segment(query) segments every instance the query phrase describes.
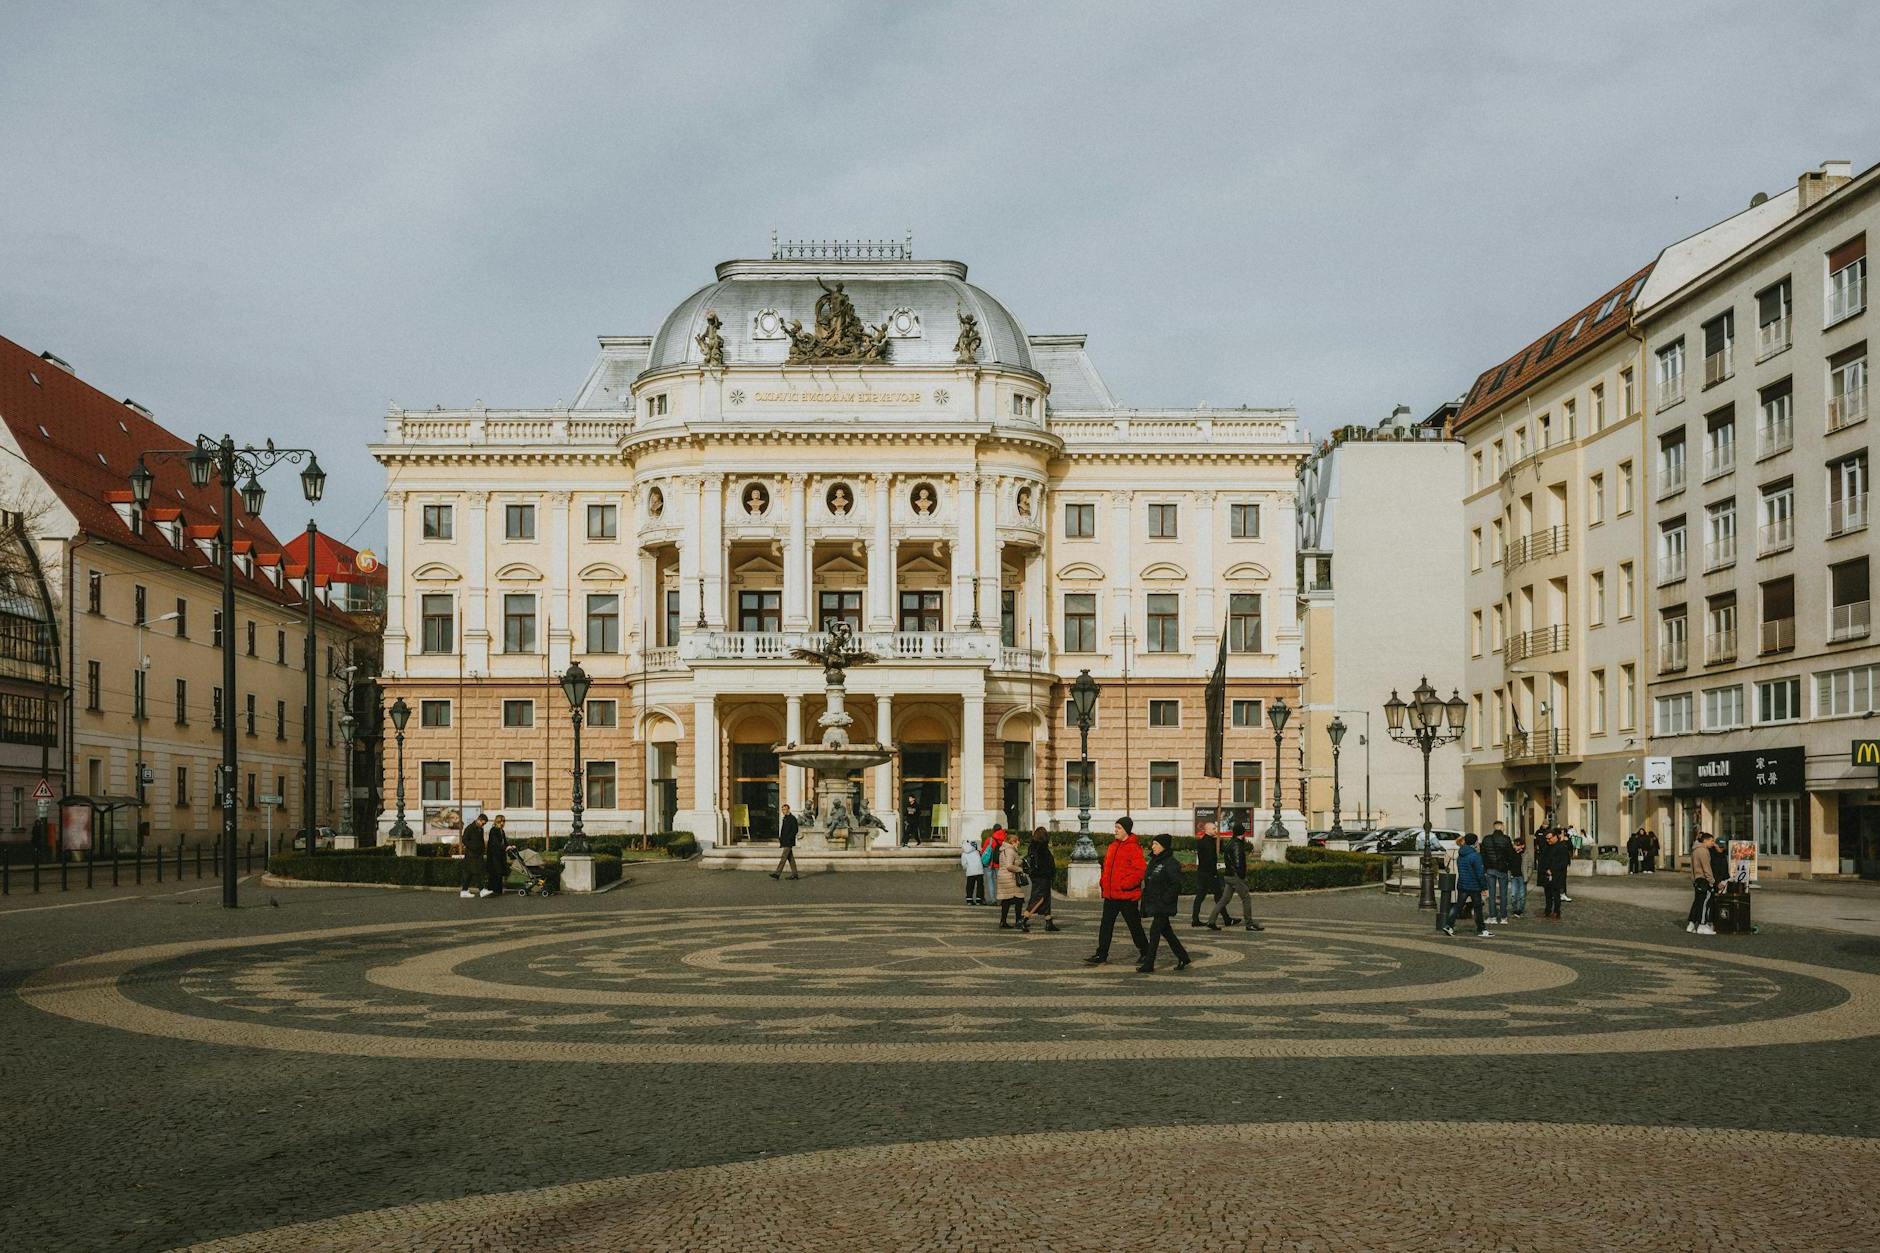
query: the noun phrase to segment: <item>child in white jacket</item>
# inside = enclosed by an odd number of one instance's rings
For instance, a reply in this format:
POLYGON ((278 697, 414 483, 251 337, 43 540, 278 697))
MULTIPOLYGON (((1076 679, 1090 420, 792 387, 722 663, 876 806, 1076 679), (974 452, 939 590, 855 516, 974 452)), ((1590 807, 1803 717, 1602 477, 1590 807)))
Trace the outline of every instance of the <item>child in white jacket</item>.
POLYGON ((984 866, 977 836, 966 836, 960 859, 965 876, 965 902, 969 905, 984 904, 984 866))

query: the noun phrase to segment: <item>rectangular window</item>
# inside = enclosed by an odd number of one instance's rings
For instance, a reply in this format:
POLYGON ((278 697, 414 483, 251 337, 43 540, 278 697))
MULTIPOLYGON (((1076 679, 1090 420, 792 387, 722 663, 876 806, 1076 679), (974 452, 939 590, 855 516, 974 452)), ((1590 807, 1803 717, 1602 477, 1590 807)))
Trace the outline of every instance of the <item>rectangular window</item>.
POLYGON ((656 417, 667 416, 669 409, 668 394, 662 393, 645 398, 647 417, 656 417))
POLYGON ((419 702, 420 724, 421 728, 449 728, 452 724, 452 702, 447 699, 423 699, 419 702))
POLYGON ((188 681, 180 678, 175 680, 175 724, 181 726, 188 725, 188 681))
POLYGON ((253 657, 257 656, 257 624, 253 619, 246 621, 245 644, 246 655, 253 657))
POLYGON ((1622 620, 1631 618, 1634 614, 1636 601, 1636 580, 1634 563, 1624 562, 1619 565, 1619 594, 1618 617, 1622 620))
POLYGON ((743 590, 738 592, 738 630, 745 633, 778 632, 781 628, 781 593, 777 590, 743 590))
POLYGON ((1065 803, 1067 808, 1094 808, 1097 804, 1097 784, 1098 762, 1068 761, 1065 765, 1066 796, 1065 803))
POLYGON ((1151 761, 1149 765, 1149 806, 1159 808, 1171 808, 1181 805, 1179 764, 1171 761, 1151 761))
POLYGON ((286 740, 285 727, 285 712, 286 706, 285 701, 276 700, 276 740, 286 740))
POLYGON ((1588 477, 1588 513, 1587 524, 1590 526, 1602 524, 1605 519, 1605 480, 1603 472, 1588 477))
POLYGON ((1630 367, 1625 367, 1620 372, 1622 396, 1625 417, 1634 416, 1640 412, 1639 399, 1634 370, 1630 367))
POLYGON ((1607 727, 1607 685, 1606 672, 1602 669, 1594 669, 1589 674, 1588 700, 1591 723, 1591 733, 1596 735, 1605 734, 1607 727))
POLYGON ((1754 799, 1755 838, 1759 853, 1784 857, 1796 855, 1796 842, 1798 822, 1798 804, 1796 798, 1785 796, 1759 796, 1754 799))
POLYGON ((1232 801, 1237 805, 1258 806, 1264 802, 1263 785, 1263 763, 1259 761, 1238 760, 1231 763, 1232 801))
POLYGON ((286 665, 287 659, 286 634, 284 630, 277 629, 277 664, 286 665))
POLYGON ((1150 503, 1148 509, 1149 538, 1172 539, 1178 538, 1178 505, 1170 503, 1150 503))
POLYGON ((1594 384, 1590 391, 1590 433, 1595 434, 1602 432, 1606 424, 1606 398, 1604 384, 1594 384))
POLYGON ((586 508, 587 536, 590 540, 612 540, 618 538, 618 506, 614 503, 589 503, 586 508))
POLYGON ((177 766, 175 770, 175 783, 173 795, 173 803, 176 808, 187 808, 190 804, 189 768, 185 766, 177 766))
POLYGON ((1707 572, 1722 569, 1735 563, 1737 551, 1737 524, 1736 501, 1732 498, 1706 507, 1704 567, 1707 572))
POLYGON ((603 810, 616 808, 616 763, 612 761, 587 761, 585 765, 585 794, 584 802, 585 808, 603 810))
POLYGON ((1736 460, 1734 420, 1734 406, 1729 406, 1707 415, 1705 421, 1705 453, 1704 474, 1707 481, 1728 473, 1734 469, 1736 460))
POLYGON ((1760 584, 1761 604, 1760 653, 1769 654, 1791 651, 1795 646, 1795 603, 1794 580, 1792 576, 1786 576, 1760 584))
POLYGON ((505 539, 526 541, 536 539, 536 510, 533 504, 513 504, 505 504, 505 539))
POLYGON ((1880 664, 1816 673, 1816 717, 1825 718, 1868 714, 1880 708, 1880 664))
POLYGON ((221 610, 214 610, 212 614, 212 632, 211 647, 218 649, 222 648, 224 643, 223 618, 221 610))
POLYGON ((1737 608, 1735 592, 1712 596, 1707 602, 1706 615, 1705 664, 1717 664, 1735 661, 1737 654, 1737 608))
POLYGON ((1863 529, 1867 526, 1868 476, 1868 455, 1864 451, 1841 458, 1827 467, 1827 493, 1829 509, 1828 536, 1835 537, 1863 529))
POLYGON ((533 727, 535 723, 535 702, 531 699, 505 699, 502 703, 502 723, 505 728, 526 728, 533 727))
POLYGON ((1484 625, 1484 618, 1481 610, 1474 610, 1471 616, 1471 655, 1480 658, 1483 653, 1484 625))
POLYGON ((448 504, 427 504, 422 507, 422 538, 428 540, 451 540, 453 536, 453 506, 448 504))
POLYGON ((1732 309, 1727 311, 1703 325, 1705 387, 1713 386, 1727 379, 1733 371, 1734 315, 1732 309))
POLYGON ((1866 637, 1871 631, 1869 558, 1861 557, 1829 566, 1830 614, 1828 638, 1832 643, 1866 637))
POLYGON ((133 622, 137 625, 144 625, 147 620, 147 592, 145 587, 141 585, 134 585, 134 611, 133 622))
POLYGON ((1257 729, 1263 727, 1264 711, 1263 701, 1256 699, 1233 699, 1230 704, 1231 726, 1238 728, 1252 728, 1257 729))
POLYGON ((186 598, 178 597, 175 602, 175 633, 178 638, 188 638, 188 602, 186 598))
POLYGON ((1230 507, 1230 537, 1234 539, 1258 539, 1260 535, 1260 506, 1256 503, 1232 503, 1230 507))
POLYGON ((1863 343, 1835 355, 1829 362, 1827 428, 1830 434, 1865 420, 1868 412, 1866 376, 1867 370, 1867 346, 1863 343))
POLYGON ((1477 448, 1471 455, 1471 489, 1479 489, 1483 483, 1484 467, 1483 451, 1477 448))
POLYGON ((1229 651, 1237 653, 1256 653, 1261 651, 1261 595, 1257 593, 1234 593, 1229 595, 1229 651))
MULTIPOLYGON (((1065 703, 1065 727, 1074 729, 1077 727, 1076 709, 1074 700, 1067 699, 1065 703)), ((1091 717, 1091 727, 1095 728, 1099 723, 1101 715, 1100 707, 1093 706, 1091 717)))
POLYGON ((1169 699, 1150 699, 1148 703, 1148 725, 1153 728, 1180 728, 1180 705, 1178 701, 1169 699))
POLYGON ((450 593, 426 594, 421 596, 421 651, 426 654, 451 654, 454 649, 454 598, 450 593))
POLYGON ((224 721, 224 690, 218 686, 212 689, 212 729, 217 730, 222 729, 224 721))
POLYGON ((1606 579, 1604 571, 1595 571, 1590 575, 1589 586, 1589 609, 1588 613, 1589 625, 1596 627, 1604 624, 1606 616, 1606 579))
POLYGON ((590 593, 586 601, 586 651, 591 654, 607 654, 620 652, 620 599, 617 593, 590 593))
POLYGON ((87 611, 96 615, 102 612, 102 574, 96 570, 88 572, 87 601, 87 611))
POLYGON ((441 802, 453 799, 452 790, 452 764, 448 761, 426 760, 419 763, 420 791, 421 800, 427 802, 441 802))
POLYGON ((1009 588, 1000 590, 1000 635, 1002 645, 1009 648, 1017 648, 1017 591, 1009 588))
POLYGON ((534 594, 509 593, 504 595, 504 652, 514 654, 526 654, 536 652, 536 598, 534 594))
POLYGON ((1684 517, 1680 515, 1661 524, 1659 537, 1657 571, 1657 583, 1661 586, 1679 581, 1686 577, 1686 529, 1684 517))
POLYGON ((534 807, 534 763, 530 761, 509 761, 503 763, 503 803, 506 808, 529 809, 534 807))
POLYGON ((1799 677, 1786 677, 1756 683, 1756 719, 1759 724, 1770 724, 1801 720, 1801 681, 1799 677))
POLYGON ((817 619, 820 629, 828 629, 830 623, 838 620, 848 623, 853 630, 860 632, 862 624, 862 606, 863 592, 859 590, 826 590, 818 592, 818 612, 817 619))
POLYGON ((1686 480, 1686 452, 1685 433, 1682 427, 1659 438, 1657 493, 1661 498, 1683 490, 1686 480))
POLYGON ((1693 719, 1694 701, 1691 693, 1682 693, 1657 698, 1655 705, 1655 735, 1666 736, 1689 734, 1694 731, 1693 719))
POLYGON ((903 632, 936 633, 943 629, 943 612, 942 593, 937 590, 903 590, 899 596, 899 630, 903 632))
POLYGON ((681 597, 679 589, 671 588, 664 592, 663 630, 662 647, 672 647, 678 644, 680 637, 680 607, 681 597))
POLYGON ((1681 401, 1684 397, 1684 342, 1680 339, 1672 344, 1657 351, 1656 357, 1657 409, 1662 410, 1681 401))
POLYGON ((1620 730, 1632 730, 1635 725, 1635 712, 1637 708, 1637 678, 1635 665, 1628 663, 1621 666, 1621 689, 1620 730))
POLYGON ((587 701, 585 717, 588 725, 595 728, 613 728, 617 726, 618 703, 612 699, 591 699, 587 701))
POLYGON ((1867 268, 1865 237, 1863 233, 1829 251, 1827 259, 1828 274, 1826 324, 1830 325, 1861 312, 1865 305, 1865 279, 1867 268))
POLYGON ((1704 730, 1717 731, 1733 729, 1744 725, 1745 707, 1743 689, 1740 684, 1707 689, 1703 692, 1704 708, 1704 730))
POLYGON ((1173 593, 1152 593, 1147 596, 1147 628, 1146 651, 1153 653, 1170 653, 1182 651, 1179 618, 1179 596, 1173 593))
POLYGON ((1095 537, 1096 504, 1092 503, 1065 503, 1064 508, 1064 537, 1071 539, 1090 539, 1095 537))
POLYGON ((1778 283, 1757 293, 1758 319, 1757 351, 1759 360, 1772 356, 1788 347, 1791 339, 1791 281, 1786 277, 1778 283))
POLYGON ((133 670, 132 688, 133 696, 133 718, 139 721, 145 720, 147 716, 146 704, 147 672, 140 668, 133 670))
POLYGON ((1471 570, 1478 572, 1482 569, 1483 541, 1483 533, 1480 527, 1473 529, 1471 533, 1470 552, 1471 570))
POLYGON ((1659 668, 1661 672, 1676 672, 1687 668, 1688 618, 1683 606, 1661 612, 1659 639, 1659 668))
POLYGON ((1791 548, 1794 542, 1794 502, 1793 479, 1785 479, 1761 486, 1759 502, 1759 554, 1767 554, 1791 548))
POLYGON ((1792 379, 1785 379, 1759 390, 1758 459, 1772 456, 1791 448, 1793 441, 1792 379))

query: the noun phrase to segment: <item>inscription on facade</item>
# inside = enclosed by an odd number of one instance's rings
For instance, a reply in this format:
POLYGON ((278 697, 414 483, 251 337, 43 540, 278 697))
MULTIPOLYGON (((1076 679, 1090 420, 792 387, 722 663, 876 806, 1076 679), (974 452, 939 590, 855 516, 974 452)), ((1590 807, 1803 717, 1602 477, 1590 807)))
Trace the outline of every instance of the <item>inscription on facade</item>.
POLYGON ((797 391, 755 392, 752 399, 758 403, 814 404, 823 405, 849 405, 918 404, 921 400, 921 392, 797 391))

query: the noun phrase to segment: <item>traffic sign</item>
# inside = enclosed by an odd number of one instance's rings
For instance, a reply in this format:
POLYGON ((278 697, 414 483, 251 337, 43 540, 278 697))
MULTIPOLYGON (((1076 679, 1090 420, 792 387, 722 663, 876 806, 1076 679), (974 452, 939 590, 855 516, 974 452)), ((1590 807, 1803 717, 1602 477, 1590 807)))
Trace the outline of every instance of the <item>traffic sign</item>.
POLYGON ((283 799, 281 795, 277 794, 262 794, 257 797, 258 803, 264 806, 278 807, 283 804, 283 799))
POLYGON ((1629 795, 1638 792, 1641 787, 1641 781, 1636 774, 1629 773, 1622 778, 1622 788, 1629 795))
POLYGON ((43 777, 38 783, 33 793, 33 798, 37 801, 49 801, 53 799, 53 792, 48 780, 43 777))

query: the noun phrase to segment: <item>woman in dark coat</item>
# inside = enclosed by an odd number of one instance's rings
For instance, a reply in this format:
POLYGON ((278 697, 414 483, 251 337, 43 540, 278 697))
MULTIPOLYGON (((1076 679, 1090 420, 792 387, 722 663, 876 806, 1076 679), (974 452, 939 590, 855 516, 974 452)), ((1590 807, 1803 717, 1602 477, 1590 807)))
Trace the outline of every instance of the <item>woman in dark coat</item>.
POLYGON ((1177 971, 1191 965, 1190 957, 1172 928, 1171 918, 1178 910, 1182 887, 1181 870, 1173 855, 1171 836, 1157 835, 1151 843, 1151 856, 1144 876, 1140 908, 1143 914, 1151 919, 1146 957, 1135 969, 1139 973, 1153 973, 1158 946, 1165 938, 1177 961, 1177 971))
POLYGON ((1030 882, 1030 894, 1023 914, 1027 924, 1032 917, 1042 915, 1045 920, 1045 931, 1054 932, 1058 930, 1052 917, 1052 892, 1056 866, 1049 844, 1049 836, 1045 827, 1037 826, 1027 847, 1022 867, 1030 882))

